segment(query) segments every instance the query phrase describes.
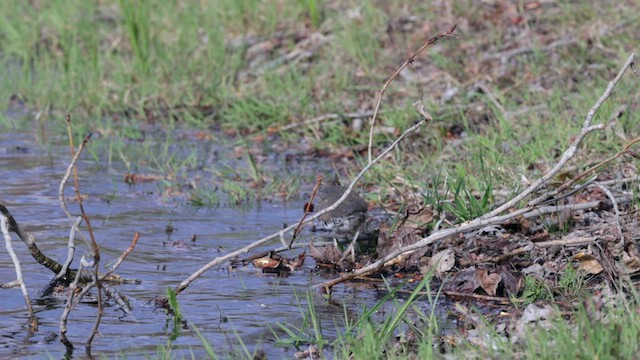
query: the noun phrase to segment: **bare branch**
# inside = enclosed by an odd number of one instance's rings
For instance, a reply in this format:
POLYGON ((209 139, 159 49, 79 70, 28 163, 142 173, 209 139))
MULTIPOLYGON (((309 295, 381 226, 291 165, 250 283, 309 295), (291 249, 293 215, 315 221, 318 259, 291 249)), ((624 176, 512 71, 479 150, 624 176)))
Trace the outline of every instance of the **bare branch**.
POLYGON ((82 217, 78 217, 75 222, 75 226, 72 226, 70 232, 68 243, 68 253, 67 258, 61 270, 55 277, 59 279, 65 276, 68 269, 73 260, 75 252, 75 238, 76 230, 82 221, 82 217))
POLYGON ((90 250, 92 250, 92 245, 90 241, 84 235, 79 229, 76 225, 76 221, 69 211, 67 207, 66 200, 64 196, 64 189, 65 185, 69 178, 86 144, 90 138, 92 134, 88 134, 78 148, 73 157, 60 183, 58 191, 59 201, 63 210, 67 216, 73 229, 78 233, 85 242, 90 250))
POLYGON ((24 280, 20 263, 18 258, 13 249, 12 243, 12 239, 9 232, 9 219, 4 214, 0 214, 0 226, 5 242, 5 247, 13 262, 16 275, 15 283, 20 286, 24 298, 28 313, 31 331, 37 331, 38 325, 37 319, 34 314, 30 299, 24 280))
MULTIPOLYGON (((576 153, 579 145, 586 136, 591 132, 595 130, 604 128, 604 125, 591 126, 591 122, 604 101, 610 96, 613 90, 626 71, 633 62, 636 53, 632 53, 617 75, 587 114, 582 127, 581 131, 569 145, 556 165, 544 175, 519 194, 504 204, 490 212, 482 216, 481 219, 486 219, 491 218, 500 214, 518 203, 535 191, 557 174, 576 153)), ((528 203, 530 207, 538 204, 559 193, 558 188, 554 192, 544 195, 528 203)))
POLYGON ((373 115, 370 122, 370 128, 368 150, 368 162, 372 163, 372 151, 375 122, 377 117, 383 96, 391 82, 410 64, 414 61, 417 56, 424 50, 435 43, 442 38, 451 35, 456 28, 456 23, 450 29, 431 38, 416 51, 390 76, 381 89, 376 102, 373 115))

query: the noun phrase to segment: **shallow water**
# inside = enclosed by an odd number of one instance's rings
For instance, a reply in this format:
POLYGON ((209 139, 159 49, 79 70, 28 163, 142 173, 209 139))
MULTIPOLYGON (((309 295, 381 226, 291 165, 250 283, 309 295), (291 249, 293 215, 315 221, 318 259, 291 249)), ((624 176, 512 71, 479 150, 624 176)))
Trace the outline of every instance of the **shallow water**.
MULTIPOLYGON (((167 287, 173 288, 193 272, 223 252, 237 249, 296 221, 300 215, 300 204, 266 203, 247 209, 222 207, 215 209, 200 208, 185 204, 178 205, 162 200, 156 184, 128 185, 124 183, 125 168, 107 166, 87 155, 78 164, 81 193, 89 195, 83 206, 91 219, 97 241, 101 247, 102 265, 118 257, 129 245, 136 231, 141 234, 138 245, 116 272, 121 277, 141 280, 140 284, 121 285, 116 288, 131 299, 133 311, 129 316, 114 306, 106 307, 99 333, 93 343, 92 355, 112 357, 123 354, 128 358, 154 357, 159 344, 166 345, 172 334, 173 327, 163 311, 153 308, 152 299, 164 294, 167 287), (173 249, 173 240, 184 240, 187 249, 173 249), (177 230, 168 236, 164 230, 169 223, 177 230), (202 235, 194 242, 190 240, 193 234, 202 235)), ((224 265, 211 270, 193 283, 178 299, 187 323, 172 342, 173 356, 203 358, 204 350, 194 330, 194 325, 211 344, 216 353, 223 356, 239 349, 240 341, 251 349, 262 348, 270 358, 291 357, 295 349, 275 346, 275 338, 271 330, 279 322, 301 325, 306 306, 306 290, 325 279, 312 270, 315 264, 309 257, 304 266, 287 277, 265 274, 250 266, 232 269, 224 265)), ((69 223, 58 203, 58 187, 67 165, 69 149, 62 145, 39 146, 32 134, 0 134, 0 166, 3 175, 0 184, 0 197, 24 229, 34 233, 43 252, 61 263, 66 258, 69 223)), ((0 357, 39 358, 46 354, 59 359, 65 354, 65 348, 59 340, 59 320, 64 306, 64 302, 38 301, 37 294, 49 281, 52 275, 32 259, 23 243, 13 233, 14 247, 21 260, 26 282, 40 325, 37 333, 29 334, 24 301, 18 288, 1 289, 0 322, 0 357)), ((94 304, 81 304, 71 312, 67 335, 76 348, 74 357, 84 357, 84 343, 94 324, 97 308, 94 304)), ((378 295, 364 284, 336 288, 336 299, 345 303, 347 309, 355 311, 365 303, 373 303, 378 295)), ((333 338, 344 320, 343 305, 330 305, 314 294, 314 303, 324 325, 325 337, 333 338)), ((0 259, 0 282, 15 280, 13 266, 6 252, 0 259)), ((84 245, 78 244, 78 252, 72 267, 76 267, 84 245)), ((77 204, 70 202, 70 210, 77 215, 77 204)), ((66 196, 74 195, 70 183, 66 189, 66 196)), ((295 257, 296 252, 285 256, 295 257)))

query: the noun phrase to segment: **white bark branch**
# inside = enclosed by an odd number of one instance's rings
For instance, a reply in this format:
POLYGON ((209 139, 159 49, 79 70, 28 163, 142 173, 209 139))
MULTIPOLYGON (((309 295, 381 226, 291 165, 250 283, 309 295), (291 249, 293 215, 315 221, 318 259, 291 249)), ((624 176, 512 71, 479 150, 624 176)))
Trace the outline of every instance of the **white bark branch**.
POLYGON ((30 299, 24 280, 19 259, 18 258, 13 249, 12 243, 12 239, 9 232, 8 219, 4 214, 0 214, 0 226, 4 239, 6 249, 12 260, 16 274, 16 280, 12 283, 16 283, 20 288, 24 298, 29 318, 30 326, 33 331, 37 330, 38 324, 32 308, 30 299))

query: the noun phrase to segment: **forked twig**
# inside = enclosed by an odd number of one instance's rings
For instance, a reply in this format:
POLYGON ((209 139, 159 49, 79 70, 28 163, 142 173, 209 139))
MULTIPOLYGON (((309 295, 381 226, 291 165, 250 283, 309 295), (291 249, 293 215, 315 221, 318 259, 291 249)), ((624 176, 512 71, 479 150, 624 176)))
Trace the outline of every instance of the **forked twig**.
POLYGON ((20 287, 26 305, 29 318, 30 329, 33 331, 37 331, 38 327, 38 321, 34 314, 29 295, 25 284, 19 259, 13 249, 12 240, 9 231, 9 219, 4 214, 0 214, 0 227, 5 243, 5 247, 13 262, 16 275, 16 280, 11 284, 20 287))
POLYGON ((370 127, 368 149, 368 162, 372 163, 372 152, 374 129, 382 98, 388 87, 402 71, 405 68, 414 61, 417 56, 424 50, 435 43, 442 38, 451 35, 456 28, 457 24, 454 24, 450 29, 431 38, 412 54, 407 59, 388 79, 380 90, 370 123, 370 127))
POLYGON ((74 155, 61 181, 58 189, 58 193, 59 201, 63 210, 67 216, 69 220, 71 226, 77 234, 79 234, 86 244, 89 249, 91 249, 92 245, 90 241, 86 237, 79 229, 76 225, 76 221, 73 215, 69 212, 64 195, 64 188, 66 183, 70 177, 73 170, 86 144, 89 140, 91 136, 90 132, 83 140, 74 155))

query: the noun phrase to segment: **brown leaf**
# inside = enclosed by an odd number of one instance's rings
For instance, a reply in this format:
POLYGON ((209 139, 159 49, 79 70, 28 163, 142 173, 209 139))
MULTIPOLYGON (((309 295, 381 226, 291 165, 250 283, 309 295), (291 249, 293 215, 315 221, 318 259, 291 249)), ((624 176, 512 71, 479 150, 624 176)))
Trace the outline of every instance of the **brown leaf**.
POLYGON ((629 255, 627 252, 623 252, 622 257, 623 260, 626 266, 627 273, 632 274, 640 271, 640 259, 636 256, 629 255))
POLYGON ((455 253, 453 249, 445 249, 435 254, 430 260, 429 265, 435 268, 436 273, 441 274, 447 272, 451 270, 455 264, 455 253))
POLYGON ((333 246, 324 246, 317 248, 311 242, 309 249, 309 254, 315 261, 319 263, 330 264, 336 264, 341 260, 342 254, 333 246))
POLYGON ((505 295, 518 295, 522 290, 524 286, 524 278, 523 274, 506 266, 501 266, 499 272, 502 279, 505 295))
POLYGON ((585 252, 580 252, 573 257, 573 259, 578 261, 578 268, 590 274, 596 275, 602 272, 603 268, 593 255, 584 253, 585 252))
POLYGON ((476 269, 474 265, 470 267, 462 270, 455 274, 455 276, 444 283, 443 288, 446 291, 458 292, 463 293, 472 293, 480 287, 476 274, 476 269))
POLYGON ((125 175, 124 179, 125 183, 130 184, 144 183, 151 182, 155 182, 160 181, 164 179, 164 177, 159 175, 143 174, 130 174, 130 173, 125 175))
POLYGON ((416 209, 407 209, 407 215, 406 220, 403 225, 407 227, 415 229, 419 229, 424 228, 427 224, 432 222, 434 218, 433 209, 429 206, 427 207, 423 207, 416 209))
POLYGON ((254 259, 252 262, 255 267, 259 269, 274 269, 279 267, 282 261, 282 259, 275 259, 268 257, 261 257, 263 258, 254 259))
POLYGON ((490 296, 495 296, 497 291, 498 286, 502 279, 501 275, 497 273, 489 274, 488 269, 476 269, 476 276, 479 283, 483 290, 490 296))
POLYGON ((284 264, 285 267, 292 271, 293 271, 302 266, 304 263, 306 255, 306 251, 303 251, 297 258, 286 260, 286 264, 284 264))

